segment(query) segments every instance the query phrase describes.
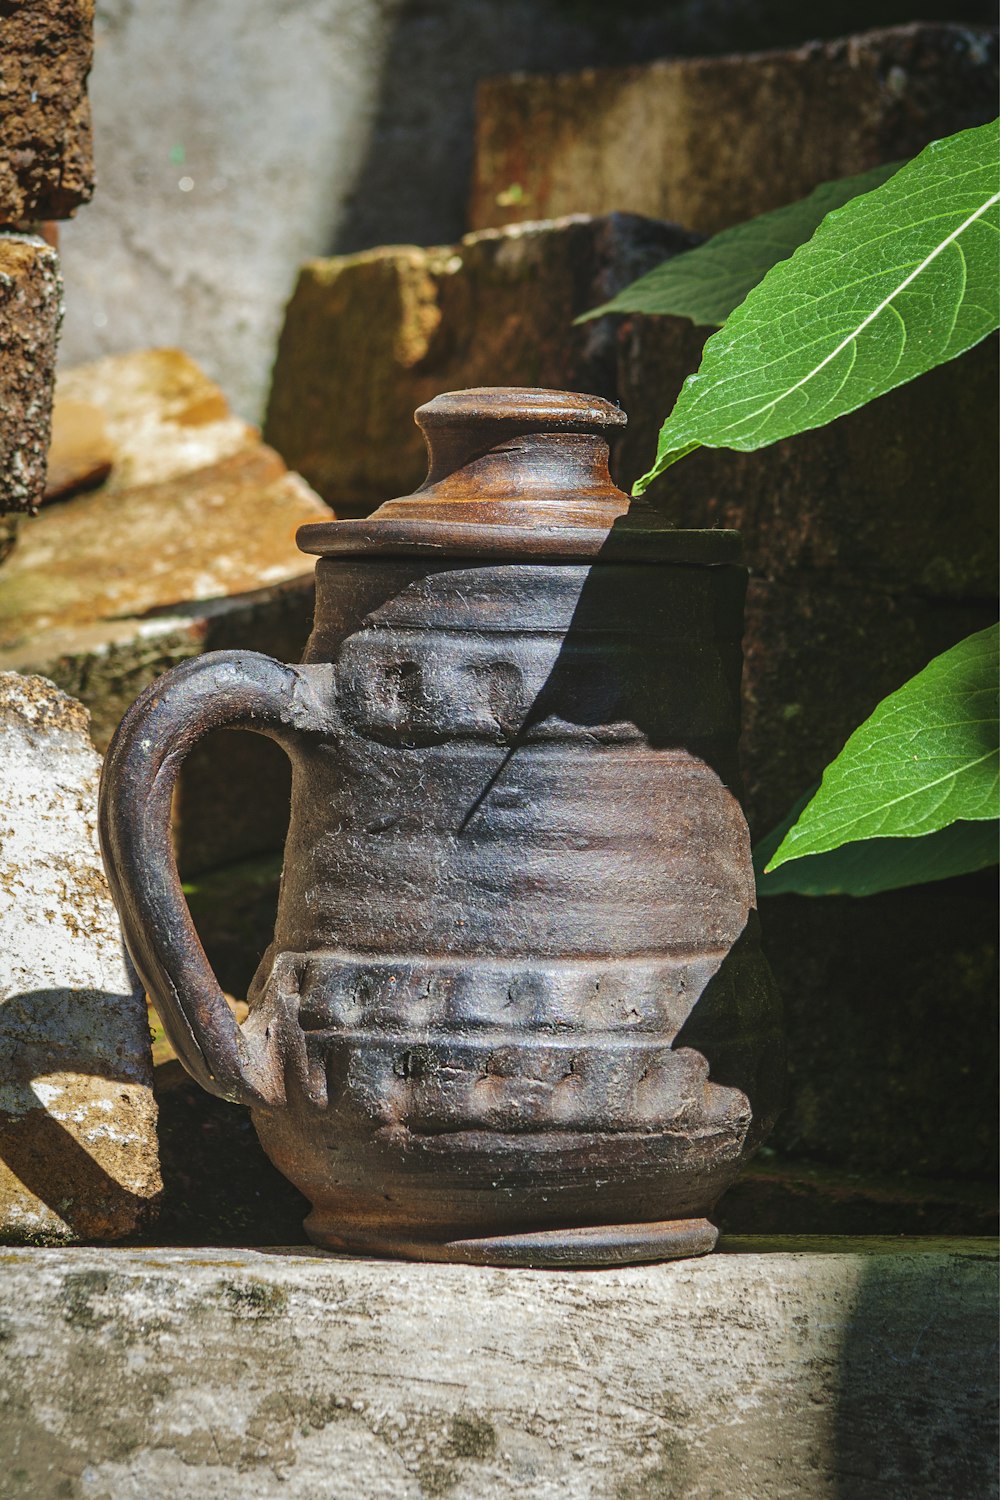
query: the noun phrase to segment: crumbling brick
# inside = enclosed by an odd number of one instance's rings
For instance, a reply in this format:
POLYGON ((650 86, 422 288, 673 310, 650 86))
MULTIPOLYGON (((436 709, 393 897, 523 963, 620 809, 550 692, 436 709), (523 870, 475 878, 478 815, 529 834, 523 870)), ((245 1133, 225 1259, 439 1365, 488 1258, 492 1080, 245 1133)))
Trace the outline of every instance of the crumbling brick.
POLYGON ((78 206, 90 200, 94 187, 90 108, 85 88, 93 51, 93 0, 6 0, 0 7, 0 225, 22 225, 34 221, 69 218, 78 206))
POLYGON ((62 285, 57 254, 39 238, 21 234, 0 234, 0 513, 33 510, 43 498, 50 431, 56 349, 61 316, 62 285))

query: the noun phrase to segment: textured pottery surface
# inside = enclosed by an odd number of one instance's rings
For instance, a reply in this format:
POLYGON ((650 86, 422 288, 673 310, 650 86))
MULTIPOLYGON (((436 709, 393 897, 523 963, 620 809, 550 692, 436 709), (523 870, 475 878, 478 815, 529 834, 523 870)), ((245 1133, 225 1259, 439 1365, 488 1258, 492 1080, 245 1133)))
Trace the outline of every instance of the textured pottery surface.
POLYGON ((183 1063, 209 1090, 249 1104, 265 1150, 315 1205, 306 1227, 320 1245, 424 1257, 538 1264, 593 1264, 704 1252, 716 1237, 706 1216, 773 1123, 783 1075, 777 1001, 758 943, 749 840, 736 789, 744 575, 736 533, 672 531, 614 488, 607 474, 608 440, 625 416, 597 397, 501 388, 443 395, 417 413, 432 455, 424 488, 360 521, 315 523, 299 530, 300 546, 318 555, 316 626, 299 668, 245 651, 206 655, 157 681, 126 718, 108 754, 103 797, 102 842, 132 951, 183 1063), (169 799, 179 760, 202 733, 228 725, 274 737, 293 763, 293 803, 276 932, 251 988, 249 1018, 239 1029, 222 1001, 188 918, 168 847, 169 799))

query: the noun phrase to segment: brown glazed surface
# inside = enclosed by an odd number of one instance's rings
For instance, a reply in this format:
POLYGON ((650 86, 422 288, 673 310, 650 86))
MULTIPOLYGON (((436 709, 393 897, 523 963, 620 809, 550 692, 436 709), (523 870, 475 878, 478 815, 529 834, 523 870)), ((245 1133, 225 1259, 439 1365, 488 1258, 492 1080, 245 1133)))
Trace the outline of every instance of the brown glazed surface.
POLYGON ((249 1102, 264 1149, 315 1205, 306 1228, 324 1246, 437 1258, 563 1266, 701 1253, 715 1242, 706 1216, 773 1123, 783 1074, 777 999, 758 941, 748 833, 736 793, 744 574, 733 533, 671 532, 616 490, 607 474, 607 432, 625 417, 600 399, 551 392, 488 390, 445 395, 417 414, 432 447, 425 487, 362 521, 303 526, 300 544, 318 554, 316 628, 297 670, 243 652, 203 658, 160 681, 130 714, 108 756, 103 842, 133 953, 187 1067, 211 1090, 249 1102), (242 1032, 217 1009, 211 977, 167 869, 158 890, 136 877, 156 840, 178 753, 220 721, 272 734, 291 756, 294 799, 276 932, 255 979, 242 1032))

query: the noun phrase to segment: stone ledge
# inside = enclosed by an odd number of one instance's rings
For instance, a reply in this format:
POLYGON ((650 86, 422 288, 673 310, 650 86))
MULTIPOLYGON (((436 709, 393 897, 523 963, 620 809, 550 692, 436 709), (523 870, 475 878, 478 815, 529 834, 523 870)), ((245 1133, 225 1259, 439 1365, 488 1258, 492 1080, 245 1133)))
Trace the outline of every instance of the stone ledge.
POLYGON ((993 1240, 736 1240, 705 1260, 577 1274, 392 1263, 287 1251, 130 1249, 14 1250, 0 1254, 0 1448, 7 1456, 0 1493, 12 1497, 229 1497, 239 1493, 290 1500, 511 1496, 537 1500, 674 1500, 964 1496, 994 1494, 994 1342, 997 1290, 993 1240))

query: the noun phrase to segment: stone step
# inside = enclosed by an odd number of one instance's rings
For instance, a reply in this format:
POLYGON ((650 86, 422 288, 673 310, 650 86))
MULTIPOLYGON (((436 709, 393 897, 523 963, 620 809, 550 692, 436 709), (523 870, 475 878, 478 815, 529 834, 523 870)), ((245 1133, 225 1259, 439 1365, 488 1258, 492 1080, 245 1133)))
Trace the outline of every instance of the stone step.
POLYGON ((996 1492, 995 1396, 996 1256, 992 1240, 733 1240, 707 1259, 581 1274, 382 1262, 300 1251, 90 1249, 4 1252, 0 1284, 2 1493, 13 1500, 81 1496, 171 1500, 253 1494, 256 1500, 417 1500, 517 1496, 521 1500, 864 1500, 979 1500, 996 1492))
POLYGON ((996 33, 984 27, 917 23, 785 51, 703 58, 666 59, 642 65, 553 76, 513 75, 480 84, 470 229, 574 213, 634 212, 679 223, 709 234, 802 197, 820 183, 914 155, 930 141, 994 118, 997 83, 996 33))
MULTIPOLYGON (((22 520, 16 546, 0 571, 0 669, 40 673, 82 700, 91 711, 95 741, 103 751, 122 715, 153 678, 185 659, 209 650, 244 647, 299 661, 312 623, 314 563, 295 547, 295 529, 300 522, 329 519, 329 510, 248 424, 232 414, 219 387, 179 350, 151 349, 107 358, 60 374, 58 400, 85 403, 103 418, 112 456, 110 472, 97 489, 46 505, 38 516, 22 520)), ((184 873, 281 848, 287 821, 290 778, 285 755, 259 736, 226 732, 197 747, 183 769, 175 810, 176 844, 184 873)))

